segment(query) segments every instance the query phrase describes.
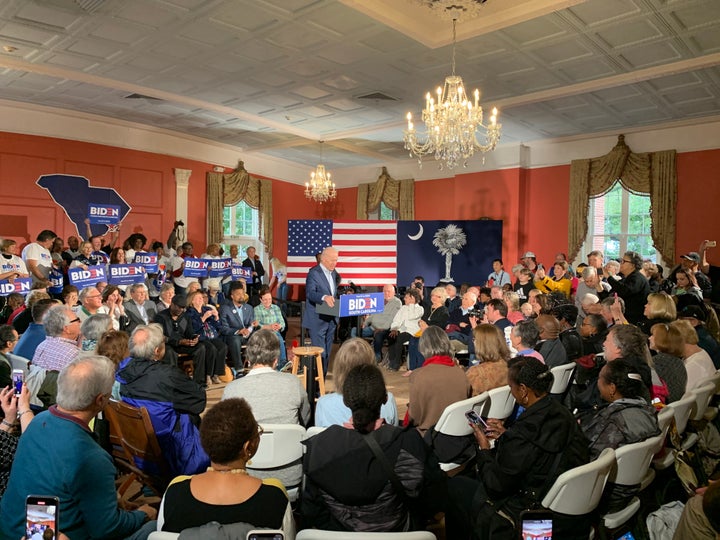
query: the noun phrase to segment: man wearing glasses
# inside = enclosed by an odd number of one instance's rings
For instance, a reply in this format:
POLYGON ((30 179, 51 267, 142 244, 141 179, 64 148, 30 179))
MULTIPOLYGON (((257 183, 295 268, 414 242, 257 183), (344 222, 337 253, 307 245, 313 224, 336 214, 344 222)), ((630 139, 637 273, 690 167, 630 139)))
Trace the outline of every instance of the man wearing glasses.
POLYGON ((57 305, 50 308, 42 319, 47 338, 39 344, 32 359, 32 365, 51 371, 60 371, 76 357, 80 349, 77 345, 77 340, 80 333, 80 319, 66 305, 57 305))
POLYGON ((639 253, 632 251, 628 251, 623 254, 620 264, 621 279, 610 279, 606 282, 610 285, 610 291, 605 291, 598 285, 599 297, 603 299, 616 294, 625 301, 625 318, 632 324, 637 324, 643 317, 643 312, 650 290, 649 281, 639 272, 643 263, 643 259, 639 253))
POLYGON ((75 308, 75 312, 81 323, 97 313, 99 308, 102 306, 102 295, 98 289, 94 286, 89 286, 82 289, 79 294, 79 301, 81 305, 75 308))

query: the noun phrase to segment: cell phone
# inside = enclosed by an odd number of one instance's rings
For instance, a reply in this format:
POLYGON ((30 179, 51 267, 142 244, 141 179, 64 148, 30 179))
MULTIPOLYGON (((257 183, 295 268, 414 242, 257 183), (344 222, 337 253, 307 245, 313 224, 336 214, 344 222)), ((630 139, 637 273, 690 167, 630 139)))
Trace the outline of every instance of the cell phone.
POLYGON ((14 389, 14 393, 17 397, 21 394, 24 381, 24 370, 15 369, 12 373, 12 384, 14 389))
POLYGON ((28 539, 40 537, 44 539, 49 537, 53 540, 57 539, 58 521, 59 497, 47 496, 29 495, 26 499, 26 538, 28 539), (52 537, 47 531, 51 531, 52 537))
POLYGON ((548 540, 552 539, 553 527, 553 516, 551 511, 543 509, 538 510, 526 510, 522 512, 520 516, 521 526, 521 539, 535 539, 548 540))
POLYGON ((285 538, 283 531, 279 530, 269 530, 253 530, 249 531, 246 537, 246 540, 284 540, 285 538))
POLYGON ((706 245, 706 247, 711 248, 711 247, 714 248, 717 246, 717 241, 709 241, 706 245))
POLYGON ((617 540, 635 540, 635 538, 632 532, 626 532, 626 533, 618 537, 617 536, 617 540))
POLYGON ((473 423, 473 424, 482 426, 486 430, 489 428, 485 420, 473 410, 471 410, 464 413, 469 422, 473 423))

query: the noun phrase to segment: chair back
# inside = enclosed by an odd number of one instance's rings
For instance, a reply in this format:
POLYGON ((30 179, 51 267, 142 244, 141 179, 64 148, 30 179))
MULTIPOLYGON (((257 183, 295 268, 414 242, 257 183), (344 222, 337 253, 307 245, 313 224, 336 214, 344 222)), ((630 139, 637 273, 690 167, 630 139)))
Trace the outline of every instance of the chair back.
POLYGON ((576 366, 575 361, 552 368, 550 370, 554 378, 552 386, 550 389, 549 393, 559 395, 564 394, 567 389, 576 366))
POLYGON ((613 483, 628 486, 640 484, 647 472, 657 447, 663 443, 665 437, 661 434, 636 443, 627 444, 615 449, 615 454, 616 464, 612 469, 608 479, 613 483))
POLYGON ((694 388, 693 392, 695 395, 695 403, 690 418, 691 420, 696 421, 702 420, 706 411, 715 392, 715 385, 714 381, 708 380, 701 385, 694 388))
POLYGON ((488 418, 505 419, 509 417, 513 410, 515 405, 515 400, 511 393, 509 385, 505 385, 500 387, 489 390, 488 393, 489 400, 485 405, 483 415, 488 418))
POLYGON ((715 394, 720 394, 720 370, 717 370, 715 374, 707 379, 708 382, 712 382, 715 386, 715 394))
POLYGON ((25 358, 11 353, 7 353, 6 356, 10 361, 12 365, 12 370, 22 370, 24 374, 24 377, 27 377, 29 370, 29 360, 25 358))
POLYGON ((555 512, 571 515, 583 515, 595 510, 600 500, 607 480, 615 461, 615 453, 613 449, 605 448, 597 459, 587 464, 568 470, 559 476, 543 499, 542 505, 555 512))
POLYGON ((653 454, 656 454, 662 450, 671 422, 674 417, 674 408, 667 406, 658 411, 657 416, 658 425, 661 432, 659 436, 654 438, 657 442, 656 446, 653 449, 653 454))
POLYGON ((314 426, 307 428, 306 435, 306 439, 311 437, 327 429, 327 427, 323 426, 314 426))
POLYGON ((161 497, 168 484, 171 476, 166 461, 158 442, 146 407, 138 408, 122 402, 111 399, 103 413, 109 424, 109 435, 111 446, 111 455, 120 469, 130 473, 139 481, 156 491, 161 497), (142 471, 138 466, 139 462, 144 465, 142 471), (149 470, 157 472, 149 474, 149 470))
POLYGON ((392 532, 352 532, 330 531, 315 529, 304 529, 295 536, 296 540, 436 540, 436 536, 432 532, 428 531, 392 532))
POLYGON ((667 405, 668 409, 672 407, 678 434, 682 435, 685 430, 693 407, 695 403, 695 394, 693 390, 689 392, 686 392, 680 400, 673 402, 667 405))
POLYGON ((179 539, 181 533, 175 533, 163 531, 152 531, 148 536, 148 540, 174 540, 179 539))
POLYGON ((247 470, 255 470, 272 469, 289 465, 303 457, 304 446, 300 443, 305 439, 306 431, 304 427, 296 424, 262 424, 263 430, 257 452, 252 458, 247 470))
POLYGON ((482 407, 488 398, 488 392, 483 392, 482 394, 460 401, 448 405, 444 410, 435 426, 434 430, 445 435, 456 436, 464 436, 472 434, 472 430, 465 415, 467 411, 474 410, 478 415, 482 414, 482 407))

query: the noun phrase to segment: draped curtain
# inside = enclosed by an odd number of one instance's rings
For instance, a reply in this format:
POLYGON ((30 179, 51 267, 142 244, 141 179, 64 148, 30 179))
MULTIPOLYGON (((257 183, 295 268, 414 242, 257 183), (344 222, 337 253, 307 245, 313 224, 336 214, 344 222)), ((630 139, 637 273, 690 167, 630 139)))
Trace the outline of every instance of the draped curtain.
POLYGON ((624 135, 619 135, 617 144, 609 153, 601 157, 572 161, 570 175, 568 250, 572 261, 576 256, 587 236, 588 224, 589 198, 601 195, 609 190, 619 180, 624 188, 634 193, 649 194, 651 203, 651 235, 654 245, 665 261, 675 261, 675 235, 677 191, 676 150, 634 154, 624 141, 624 135))
POLYGON ((272 185, 270 180, 252 177, 244 168, 244 163, 240 161, 236 170, 228 174, 211 172, 207 173, 208 229, 208 237, 209 243, 221 243, 223 236, 223 206, 233 206, 244 200, 249 206, 258 209, 260 225, 259 236, 267 252, 271 250, 273 238, 272 207, 272 185))
POLYGON ((380 202, 384 202, 387 207, 398 212, 398 220, 414 220, 414 179, 394 180, 383 166, 382 172, 374 184, 362 184, 358 185, 357 219, 368 220, 368 214, 375 211, 379 208, 380 202))

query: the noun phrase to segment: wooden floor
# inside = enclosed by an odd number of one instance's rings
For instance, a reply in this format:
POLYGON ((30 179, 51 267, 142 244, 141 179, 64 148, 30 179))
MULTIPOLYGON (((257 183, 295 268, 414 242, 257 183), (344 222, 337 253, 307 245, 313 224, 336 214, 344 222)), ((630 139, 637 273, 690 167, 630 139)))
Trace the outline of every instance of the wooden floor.
MULTIPOLYGON (((404 367, 398 372, 390 372, 383 369, 387 390, 392 393, 395 398, 400 419, 404 418, 408 403, 409 385, 409 378, 401 376, 406 372, 404 367)), ((299 317, 292 317, 288 319, 288 332, 286 338, 286 346, 291 349, 293 340, 301 341, 300 334, 300 321, 299 317)), ((225 387, 228 383, 224 383, 217 385, 212 385, 207 392, 207 408, 209 408, 220 400, 225 387)), ((333 353, 331 357, 330 369, 326 381, 326 392, 334 391, 334 387, 332 377, 332 359, 340 345, 336 343, 333 347, 333 353)))

